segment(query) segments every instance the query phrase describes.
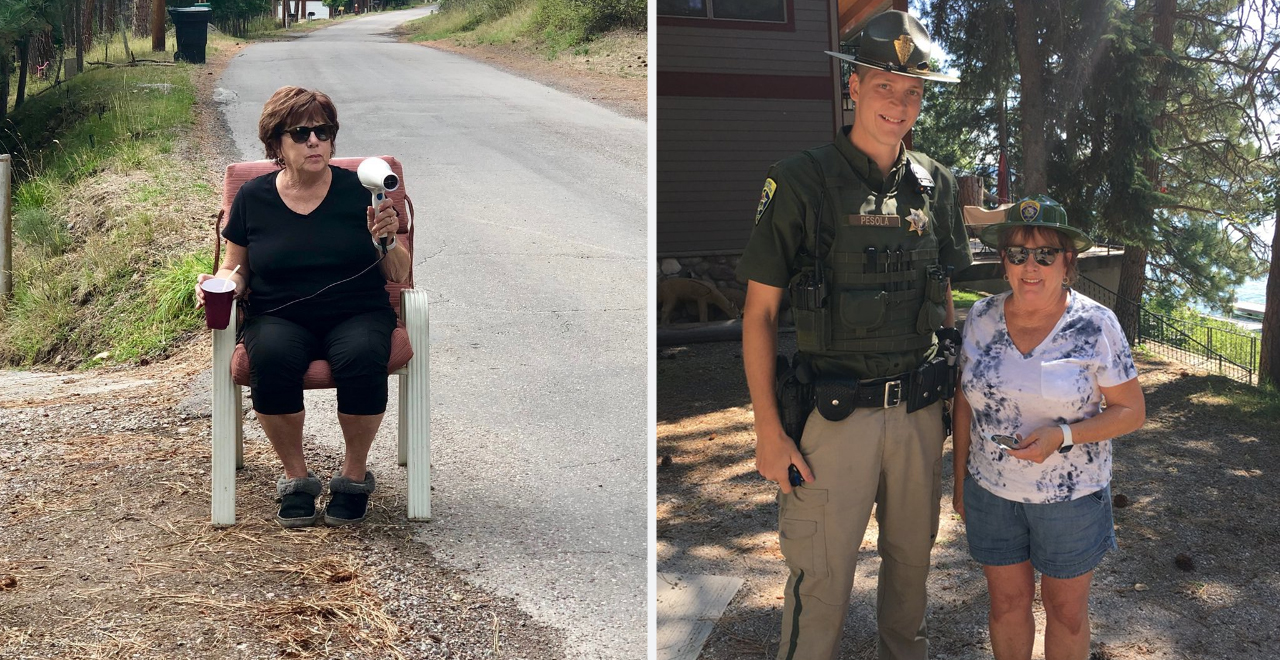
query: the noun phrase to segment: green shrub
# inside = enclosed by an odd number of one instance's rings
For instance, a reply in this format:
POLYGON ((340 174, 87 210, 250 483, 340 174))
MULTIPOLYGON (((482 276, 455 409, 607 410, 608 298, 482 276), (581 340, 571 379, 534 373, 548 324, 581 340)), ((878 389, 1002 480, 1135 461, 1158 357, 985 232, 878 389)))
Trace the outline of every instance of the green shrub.
POLYGON ((13 216, 14 237, 36 248, 44 258, 60 255, 72 244, 72 238, 61 218, 56 217, 44 207, 28 207, 19 209, 13 216))

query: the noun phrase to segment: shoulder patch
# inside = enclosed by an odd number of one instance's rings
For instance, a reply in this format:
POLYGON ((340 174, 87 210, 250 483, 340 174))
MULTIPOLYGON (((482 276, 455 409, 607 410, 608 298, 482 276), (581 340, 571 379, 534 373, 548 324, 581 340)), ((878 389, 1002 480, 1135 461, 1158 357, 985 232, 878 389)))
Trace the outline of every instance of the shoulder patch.
POLYGON ((762 191, 755 218, 755 224, 758 224, 771 200, 776 188, 776 184, 773 179, 767 177, 762 191))

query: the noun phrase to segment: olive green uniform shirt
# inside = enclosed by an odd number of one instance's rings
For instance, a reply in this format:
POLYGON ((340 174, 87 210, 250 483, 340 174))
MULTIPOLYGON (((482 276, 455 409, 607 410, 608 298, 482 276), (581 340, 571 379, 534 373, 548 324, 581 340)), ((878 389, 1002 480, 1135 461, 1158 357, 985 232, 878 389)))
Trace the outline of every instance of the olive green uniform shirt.
MULTIPOLYGON (((823 218, 817 218, 824 189, 822 174, 807 156, 800 154, 775 163, 770 170, 753 232, 737 269, 738 278, 785 289, 802 267, 812 265, 815 247, 825 256, 835 239, 837 210, 829 201, 822 211, 823 218), (819 227, 818 246, 812 233, 815 225, 819 227)), ((848 170, 836 174, 857 184, 843 189, 842 205, 849 213, 898 215, 902 222, 898 228, 862 227, 864 231, 875 232, 868 244, 883 243, 876 247, 894 249, 893 236, 907 237, 914 224, 907 219, 917 209, 929 216, 928 231, 935 232, 939 250, 938 263, 961 271, 973 262, 957 198, 955 180, 948 168, 914 151, 912 156, 926 167, 936 186, 931 206, 918 191, 904 149, 890 171, 882 174, 875 162, 849 140, 850 125, 839 131, 834 142, 848 170)), ((838 375, 868 379, 896 375, 911 370, 930 357, 935 348, 901 352, 855 352, 809 356, 817 375, 838 375)))

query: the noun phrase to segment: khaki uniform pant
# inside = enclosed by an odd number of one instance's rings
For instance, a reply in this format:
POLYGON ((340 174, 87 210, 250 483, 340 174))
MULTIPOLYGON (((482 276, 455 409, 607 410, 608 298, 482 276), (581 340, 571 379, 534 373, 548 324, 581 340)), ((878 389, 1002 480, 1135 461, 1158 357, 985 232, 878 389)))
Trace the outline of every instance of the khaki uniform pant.
POLYGON ((807 421, 800 447, 816 480, 779 497, 780 545, 791 573, 786 586, 779 660, 836 660, 853 583, 858 553, 874 502, 879 529, 878 547, 882 562, 878 587, 877 612, 880 660, 923 660, 928 657, 925 625, 926 583, 932 547, 939 525, 941 456, 944 439, 940 402, 908 415, 905 402, 897 407, 857 409, 842 422, 829 422, 815 410, 807 421))

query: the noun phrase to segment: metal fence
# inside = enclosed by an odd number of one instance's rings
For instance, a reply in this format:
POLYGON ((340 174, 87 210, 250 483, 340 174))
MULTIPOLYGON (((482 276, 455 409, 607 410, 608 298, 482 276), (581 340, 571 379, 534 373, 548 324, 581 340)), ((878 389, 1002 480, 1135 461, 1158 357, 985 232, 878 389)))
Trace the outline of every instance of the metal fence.
MULTIPOLYGON (((1188 319, 1183 319, 1157 313, 1145 307, 1140 307, 1138 337, 1137 343, 1154 354, 1180 361, 1192 367, 1203 369, 1252 385, 1257 383, 1261 336, 1255 333, 1226 329, 1188 319)), ((1074 288, 1079 292, 1113 309, 1118 298, 1117 293, 1082 275, 1074 288)))

